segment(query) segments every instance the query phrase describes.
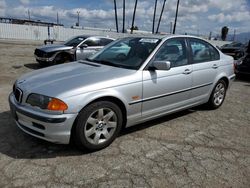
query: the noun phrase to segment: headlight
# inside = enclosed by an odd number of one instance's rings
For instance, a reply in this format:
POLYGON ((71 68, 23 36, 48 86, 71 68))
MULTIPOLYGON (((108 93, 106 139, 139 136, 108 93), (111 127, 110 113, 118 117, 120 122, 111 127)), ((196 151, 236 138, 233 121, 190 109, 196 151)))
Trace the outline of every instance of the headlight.
POLYGON ((40 107, 38 108, 44 109, 56 111, 63 111, 68 109, 68 106, 64 102, 59 99, 42 95, 32 93, 34 94, 30 94, 25 102, 33 106, 40 107))

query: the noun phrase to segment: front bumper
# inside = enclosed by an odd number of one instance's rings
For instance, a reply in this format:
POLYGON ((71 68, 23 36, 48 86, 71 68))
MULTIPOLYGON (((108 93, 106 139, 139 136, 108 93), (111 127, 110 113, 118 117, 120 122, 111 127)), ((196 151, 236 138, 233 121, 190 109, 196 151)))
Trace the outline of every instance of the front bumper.
POLYGON ((28 108, 16 102, 16 101, 14 96, 12 92, 9 97, 9 103, 12 114, 18 127, 23 131, 35 137, 51 142, 64 144, 68 144, 70 140, 71 130, 72 127, 75 120, 77 116, 77 114, 68 114, 54 115, 36 111, 28 108))
POLYGON ((37 61, 40 62, 45 62, 50 63, 54 61, 55 57, 56 56, 53 56, 49 58, 43 57, 39 57, 36 55, 34 55, 37 61))

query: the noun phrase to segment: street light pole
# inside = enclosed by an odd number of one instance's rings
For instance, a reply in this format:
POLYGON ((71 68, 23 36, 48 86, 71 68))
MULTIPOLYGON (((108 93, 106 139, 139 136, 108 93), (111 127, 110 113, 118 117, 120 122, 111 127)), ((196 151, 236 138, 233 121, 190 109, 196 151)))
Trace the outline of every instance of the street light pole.
POLYGON ((173 31, 173 34, 175 34, 176 26, 178 14, 179 2, 179 0, 177 0, 177 4, 176 11, 175 19, 173 31))

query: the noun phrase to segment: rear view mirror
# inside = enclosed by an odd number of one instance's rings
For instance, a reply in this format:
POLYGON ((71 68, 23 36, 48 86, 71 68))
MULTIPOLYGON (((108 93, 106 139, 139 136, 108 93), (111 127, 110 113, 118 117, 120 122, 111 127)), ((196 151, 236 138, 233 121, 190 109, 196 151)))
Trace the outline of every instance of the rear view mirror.
POLYGON ((169 70, 171 67, 171 63, 168 61, 153 61, 152 65, 150 67, 151 70, 169 70))

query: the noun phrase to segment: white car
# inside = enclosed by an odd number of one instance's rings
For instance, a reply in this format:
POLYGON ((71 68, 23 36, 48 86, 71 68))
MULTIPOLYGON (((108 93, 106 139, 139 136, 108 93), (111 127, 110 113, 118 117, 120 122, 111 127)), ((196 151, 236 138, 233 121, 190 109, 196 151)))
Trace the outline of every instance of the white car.
POLYGON ((235 76, 234 71, 233 58, 224 54, 211 44, 197 37, 172 35, 163 37, 134 37, 120 39, 105 47, 87 60, 59 65, 32 72, 23 76, 16 81, 9 97, 10 107, 18 127, 28 134, 51 142, 68 144, 71 137, 80 148, 95 150, 108 146, 118 135, 122 127, 128 127, 168 114, 206 103, 213 109, 220 107, 225 99, 226 92, 235 76))

